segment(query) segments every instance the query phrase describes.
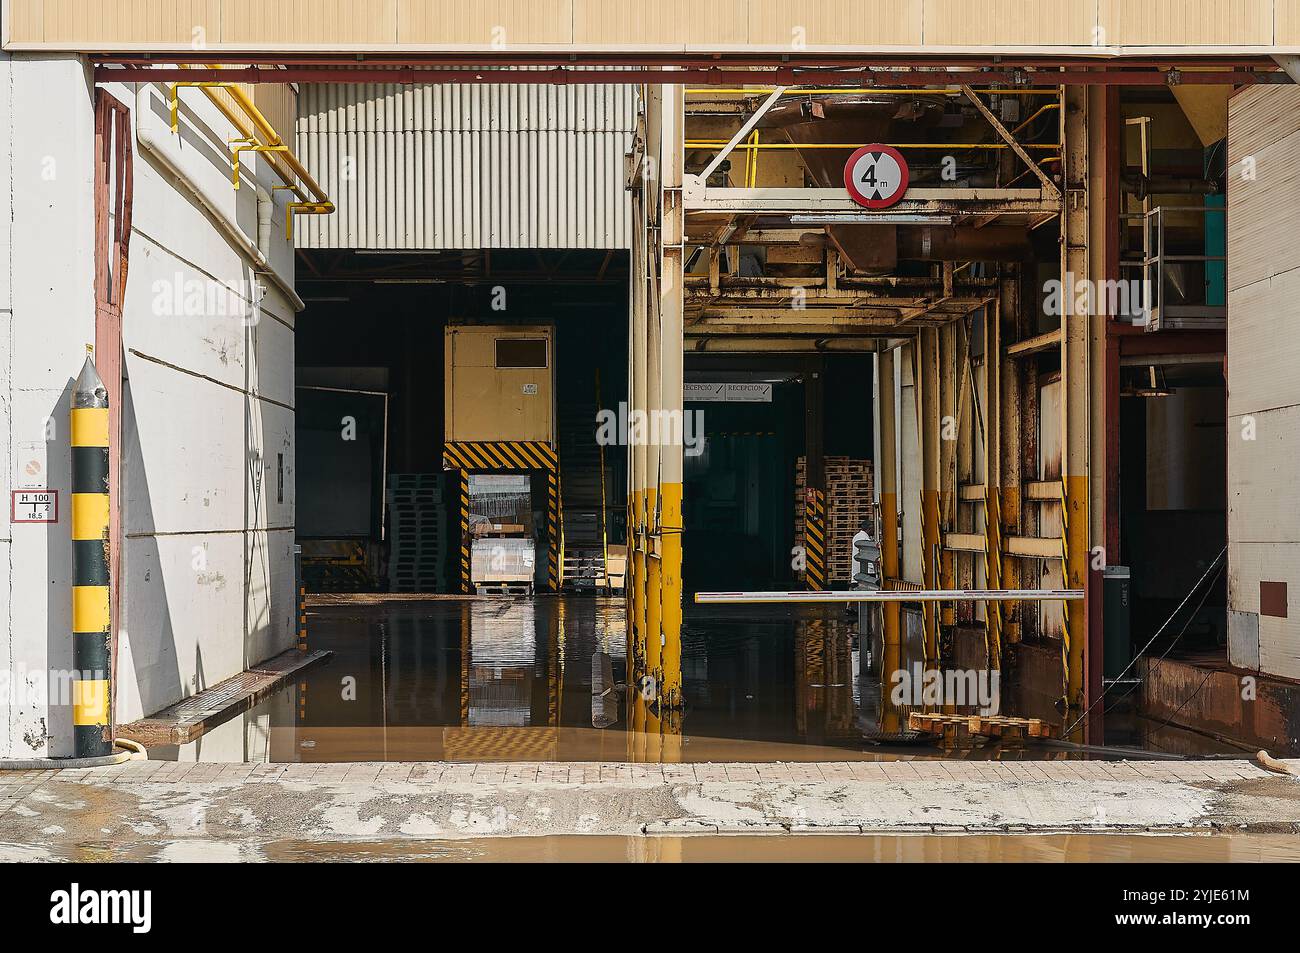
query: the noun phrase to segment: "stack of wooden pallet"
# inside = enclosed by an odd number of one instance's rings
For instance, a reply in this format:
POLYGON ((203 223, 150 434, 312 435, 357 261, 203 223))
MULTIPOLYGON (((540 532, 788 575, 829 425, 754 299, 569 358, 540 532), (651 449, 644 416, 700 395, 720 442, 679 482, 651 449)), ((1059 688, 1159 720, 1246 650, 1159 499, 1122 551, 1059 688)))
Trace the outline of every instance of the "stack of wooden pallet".
POLYGON ((441 500, 441 474, 391 473, 388 478, 387 501, 389 524, 389 589, 395 592, 445 592, 444 567, 447 561, 446 552, 449 540, 447 511, 441 500))
MULTIPOLYGON (((826 541, 827 577, 828 581, 848 584, 851 580, 852 554, 852 539, 861 528, 863 521, 871 518, 873 511, 873 472, 871 460, 832 456, 824 459, 826 486, 826 541)), ((796 466, 795 513, 795 546, 803 546, 805 510, 806 459, 800 456, 796 466)))

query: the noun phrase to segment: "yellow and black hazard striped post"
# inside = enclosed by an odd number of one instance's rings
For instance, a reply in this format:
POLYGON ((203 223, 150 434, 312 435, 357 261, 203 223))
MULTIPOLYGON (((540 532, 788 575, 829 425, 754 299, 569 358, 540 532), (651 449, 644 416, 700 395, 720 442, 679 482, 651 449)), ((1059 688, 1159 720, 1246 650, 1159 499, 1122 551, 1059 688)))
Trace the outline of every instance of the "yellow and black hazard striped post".
POLYGON ((805 564, 807 587, 813 591, 823 591, 826 587, 825 512, 824 491, 808 486, 805 490, 805 564))
POLYGON ((471 569, 471 539, 469 529, 469 472, 465 469, 458 469, 460 509, 460 539, 459 572, 461 593, 468 594, 472 592, 471 569))
POLYGON ((109 488, 109 396, 91 357, 87 358, 73 390, 71 416, 71 498, 73 557, 72 627, 74 645, 73 712, 75 757, 82 758, 102 757, 112 754, 110 706, 111 701, 109 533, 110 521, 109 488))

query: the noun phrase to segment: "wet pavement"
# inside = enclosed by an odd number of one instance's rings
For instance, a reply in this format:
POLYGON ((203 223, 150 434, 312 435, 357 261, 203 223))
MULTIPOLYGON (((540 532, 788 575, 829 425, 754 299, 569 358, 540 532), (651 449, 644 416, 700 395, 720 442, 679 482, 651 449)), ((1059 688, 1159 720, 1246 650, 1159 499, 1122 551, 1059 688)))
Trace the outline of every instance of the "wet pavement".
MULTIPOLYGON (((297 852, 302 858, 409 855, 410 859, 453 858, 475 848, 460 843, 491 838, 603 837, 654 860, 657 847, 638 847, 632 841, 727 835, 789 841, 855 836, 864 851, 902 835, 921 839, 917 852, 935 849, 949 836, 1180 835, 1196 839, 1207 860, 1223 855, 1222 835, 1269 835, 1274 850, 1287 850, 1300 840, 1300 778, 1270 772, 1249 761, 1010 762, 937 760, 771 764, 421 763, 365 762, 348 764, 190 763, 137 760, 105 768, 0 772, 0 846, 0 856, 12 859, 260 859, 297 852)), ((894 846, 895 854, 908 859, 908 845, 894 846)))
MULTIPOLYGON (((408 597, 380 595, 311 596, 308 612, 308 646, 333 652, 331 658, 215 736, 181 749, 153 749, 150 756, 185 760, 298 762, 417 761, 560 761, 809 762, 946 756, 929 744, 875 744, 879 713, 879 675, 860 674, 861 650, 854 617, 838 607, 784 606, 688 606, 683 632, 684 713, 682 738, 667 753, 635 743, 627 730, 624 700, 625 611, 622 597, 408 597)), ((1080 756, 1060 749, 984 747, 946 754, 959 758, 1048 759, 1080 756)), ((1180 744, 1202 754, 1234 750, 1196 738, 1180 744)))

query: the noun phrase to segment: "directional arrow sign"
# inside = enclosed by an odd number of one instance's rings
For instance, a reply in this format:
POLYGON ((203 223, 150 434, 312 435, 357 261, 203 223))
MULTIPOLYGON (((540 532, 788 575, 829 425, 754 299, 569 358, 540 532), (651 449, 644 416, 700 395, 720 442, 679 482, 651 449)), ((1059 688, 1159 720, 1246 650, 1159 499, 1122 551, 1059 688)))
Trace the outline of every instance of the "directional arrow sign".
POLYGON ((857 149, 846 162, 844 173, 845 186, 853 200, 858 204, 869 209, 883 209, 891 207, 904 197, 909 184, 909 170, 905 159, 897 149, 880 143, 872 143, 857 149))

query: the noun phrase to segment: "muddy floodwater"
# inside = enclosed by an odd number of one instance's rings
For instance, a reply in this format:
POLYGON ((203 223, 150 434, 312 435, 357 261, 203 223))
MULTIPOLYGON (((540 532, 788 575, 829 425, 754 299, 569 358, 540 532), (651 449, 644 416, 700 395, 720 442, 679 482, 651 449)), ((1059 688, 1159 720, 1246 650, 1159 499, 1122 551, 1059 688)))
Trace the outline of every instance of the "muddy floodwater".
MULTIPOLYGON (((946 754, 929 744, 877 738, 881 679, 865 667, 855 617, 840 607, 688 606, 683 634, 684 713, 682 735, 668 756, 632 742, 624 700, 625 612, 622 597, 438 598, 352 595, 313 597, 308 614, 308 648, 329 650, 333 655, 251 711, 201 737, 186 750, 153 749, 151 757, 211 760, 334 762, 353 761, 586 761, 673 760, 700 762, 820 761, 908 757, 1053 758, 1080 756, 1057 748, 985 746, 946 754)), ((1197 754, 1240 753, 1201 738, 1181 738, 1174 750, 1197 754)), ((1134 736, 1154 750, 1160 742, 1139 732, 1134 736)))
POLYGON ((53 847, 0 843, 0 861, 33 860, 91 862, 139 861, 236 863, 266 861, 293 862, 797 862, 1158 862, 1181 863, 1222 862, 1300 862, 1300 837, 1242 834, 1175 835, 1071 834, 1045 835, 868 835, 846 836, 816 834, 783 836, 559 836, 497 837, 443 841, 395 841, 341 842, 273 841, 255 845, 194 838, 163 843, 127 844, 81 844, 53 847))

